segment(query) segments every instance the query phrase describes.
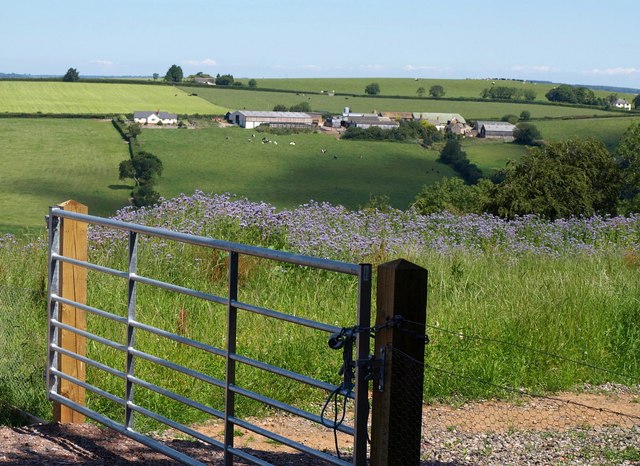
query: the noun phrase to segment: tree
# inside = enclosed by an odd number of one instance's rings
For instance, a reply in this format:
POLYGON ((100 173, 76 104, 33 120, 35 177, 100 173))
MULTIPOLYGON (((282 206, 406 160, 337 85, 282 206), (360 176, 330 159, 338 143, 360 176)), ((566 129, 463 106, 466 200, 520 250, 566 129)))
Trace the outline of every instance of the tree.
POLYGON ((516 127, 514 131, 514 143, 524 145, 533 145, 537 141, 541 139, 541 135, 539 131, 535 125, 528 123, 519 123, 516 127))
POLYGON ((310 112, 311 110, 310 104, 307 102, 301 102, 290 107, 288 111, 295 112, 310 112))
POLYGON ((501 119, 501 121, 506 122, 510 122, 508 123, 515 124, 519 120, 518 116, 517 116, 513 114, 505 114, 501 119))
POLYGON ((127 126, 127 131, 129 138, 136 138, 141 132, 141 124, 139 123, 132 123, 127 126))
POLYGON ((445 95, 445 92, 443 86, 439 85, 434 85, 430 87, 429 91, 429 95, 436 98, 439 98, 445 95))
POLYGON ((148 152, 141 151, 129 159, 121 162, 119 166, 119 179, 133 179, 136 186, 148 185, 153 186, 157 178, 162 175, 163 167, 161 160, 156 156, 148 152))
POLYGON ((630 125, 623 135, 616 149, 616 161, 622 170, 623 184, 621 195, 623 213, 640 212, 640 123, 637 122, 630 125))
POLYGON ((460 142, 457 138, 450 138, 447 141, 440 154, 438 161, 451 166, 462 178, 467 184, 475 184, 483 177, 481 170, 474 164, 470 163, 466 153, 462 150, 460 142))
POLYGON ((273 111, 280 112, 284 112, 288 111, 288 107, 285 105, 281 104, 277 104, 273 107, 273 111))
POLYGON ((621 187, 621 174, 611 155, 599 140, 569 140, 529 149, 519 163, 510 163, 501 175, 502 181, 491 189, 487 210, 503 217, 512 218, 518 215, 533 214, 552 220, 574 216, 590 216, 595 213, 615 214, 621 187))
POLYGON ((480 180, 476 185, 466 185, 462 179, 455 177, 451 178, 445 177, 432 184, 423 186, 411 206, 422 214, 429 214, 444 211, 448 211, 456 214, 477 213, 482 213, 485 205, 489 200, 488 194, 493 184, 488 180, 480 180))
POLYGON ((544 96, 550 101, 557 102, 578 103, 576 93, 573 86, 563 84, 559 86, 548 91, 544 96))
POLYGON ((634 97, 633 102, 632 100, 635 109, 640 109, 640 94, 639 94, 634 97))
POLYGON ((228 86, 233 84, 234 83, 234 79, 233 75, 229 74, 222 75, 218 74, 217 75, 215 81, 216 86, 217 85, 228 86))
POLYGON ((158 77, 159 79, 159 74, 157 73, 153 73, 153 80, 156 81, 157 81, 158 77))
POLYGON ((523 121, 527 121, 530 120, 531 116, 530 112, 525 110, 521 112, 519 119, 523 121))
POLYGON ((424 97, 425 93, 426 92, 424 87, 419 87, 416 92, 419 98, 420 96, 420 98, 424 97))
POLYGON ((174 64, 168 70, 164 78, 165 81, 174 83, 181 82, 183 79, 183 71, 181 67, 174 64))
POLYGON ((154 190, 152 186, 148 185, 142 185, 134 188, 131 194, 132 195, 131 200, 133 204, 137 207, 141 207, 146 206, 157 204, 160 198, 160 194, 154 190))
POLYGON ((258 87, 257 85, 257 81, 254 79, 250 79, 248 82, 248 86, 253 89, 258 87))
POLYGON ((369 95, 376 95, 380 93, 380 87, 378 83, 374 82, 372 83, 371 83, 365 87, 365 93, 369 95))
POLYGON ((79 75, 78 71, 74 68, 69 68, 66 73, 63 77, 63 81, 68 82, 75 82, 79 81, 79 75))

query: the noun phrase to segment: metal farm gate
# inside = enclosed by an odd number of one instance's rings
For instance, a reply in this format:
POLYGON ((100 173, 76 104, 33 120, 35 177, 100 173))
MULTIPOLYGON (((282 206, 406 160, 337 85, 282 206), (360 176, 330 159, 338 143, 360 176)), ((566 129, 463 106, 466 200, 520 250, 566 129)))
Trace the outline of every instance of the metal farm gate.
MULTIPOLYGON (((392 366, 393 329, 400 320, 389 313, 379 313, 377 327, 371 327, 371 309, 372 269, 370 264, 354 264, 310 257, 170 231, 88 215, 85 207, 73 201, 51 208, 48 219, 50 248, 49 255, 47 394, 54 403, 54 416, 61 422, 83 422, 85 416, 185 464, 202 464, 193 458, 135 430, 134 417, 146 416, 206 444, 223 449, 225 465, 232 465, 235 457, 257 464, 270 464, 234 445, 234 427, 240 427, 332 464, 341 465, 366 465, 368 456, 369 382, 372 378, 377 389, 374 398, 386 398, 393 391, 392 366), (283 263, 315 268, 357 277, 356 321, 354 327, 344 328, 299 317, 239 300, 239 258, 241 254, 283 263), (240 396, 327 427, 325 418, 311 412, 265 396, 236 384, 236 371, 242 364, 353 400, 354 421, 349 425, 339 424, 329 426, 353 437, 353 454, 351 462, 272 432, 236 416, 236 398, 240 396), (337 386, 236 353, 238 313, 253 313, 326 333, 331 346, 343 351, 343 383, 337 386), (138 273, 138 246, 141 237, 152 237, 224 251, 228 258, 228 287, 226 296, 219 296, 151 278, 138 273), (140 322, 136 317, 136 294, 138 283, 221 305, 226 307, 226 341, 224 347, 216 347, 140 322), (136 335, 140 330, 171 343, 180 343, 225 360, 226 377, 222 380, 143 351, 136 346, 136 335), (136 373, 136 361, 143 361, 223 389, 225 396, 224 408, 220 410, 170 391, 141 378, 136 373), (219 441, 136 403, 136 387, 141 387, 224 421, 224 442, 219 441), (128 264, 126 270, 118 270, 89 262, 87 258, 87 233, 88 224, 126 232, 128 236, 128 264), (118 277, 127 291, 126 317, 86 304, 86 271, 118 277), (85 313, 120 324, 125 344, 88 332, 85 325, 85 313), (85 379, 86 365, 122 380, 124 397, 102 390, 85 379), (120 352, 124 361, 123 371, 86 357, 86 342, 120 352), (114 420, 86 406, 84 401, 86 390, 94 397, 101 397, 122 407, 124 422, 114 420), (371 334, 376 330, 376 350, 370 355, 371 334)), ((388 398, 382 414, 374 404, 372 436, 379 444, 371 449, 389 451, 388 430, 394 430, 393 421, 384 418, 398 414, 405 428, 408 418, 398 409, 391 409, 388 398)), ((407 307, 402 297, 386 299, 391 307, 407 307)), ((426 271, 423 272, 424 300, 418 307, 426 308, 426 271)), ((371 462, 386 465, 389 460, 371 462)), ((424 343, 417 349, 424 354, 424 343)), ((421 399, 421 384, 418 395, 421 399)))

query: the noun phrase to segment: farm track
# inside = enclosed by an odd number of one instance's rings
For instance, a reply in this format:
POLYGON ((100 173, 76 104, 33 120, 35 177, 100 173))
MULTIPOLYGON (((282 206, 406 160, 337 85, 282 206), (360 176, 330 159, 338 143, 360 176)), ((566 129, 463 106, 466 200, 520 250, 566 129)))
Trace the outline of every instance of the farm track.
MULTIPOLYGON (((552 400, 536 399, 528 403, 515 405, 502 402, 473 403, 458 409, 444 406, 424 407, 423 419, 422 465, 572 464, 640 464, 640 424, 640 406, 637 395, 626 393, 607 394, 561 394, 552 400), (592 410, 576 410, 576 405, 597 407, 592 410), (521 420, 521 424, 514 426, 514 420, 521 420)), ((73 464, 116 465, 175 464, 171 460, 127 438, 91 424, 75 425, 37 424, 18 428, 0 428, 0 464, 30 465, 41 464, 54 465, 73 464)), ((276 416, 255 421, 265 428, 328 452, 334 452, 333 433, 305 420, 276 416)), ((236 446, 276 465, 318 465, 323 463, 239 429, 236 435, 236 446)), ((163 442, 208 464, 222 465, 221 452, 168 431, 157 437, 163 442)), ((197 426, 198 430, 210 436, 221 438, 222 425, 218 422, 197 426)), ((340 436, 340 448, 348 451, 351 446, 348 438, 340 436)), ((248 464, 241 461, 235 464, 248 464)))

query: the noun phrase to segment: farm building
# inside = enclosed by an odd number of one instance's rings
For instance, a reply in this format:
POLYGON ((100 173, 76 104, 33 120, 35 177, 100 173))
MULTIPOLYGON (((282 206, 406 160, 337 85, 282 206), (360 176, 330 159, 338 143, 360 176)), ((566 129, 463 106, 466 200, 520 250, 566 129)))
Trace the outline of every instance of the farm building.
POLYGON ((614 106, 617 108, 621 108, 627 110, 631 110, 631 103, 624 99, 618 99, 614 102, 614 106))
POLYGON ((490 138, 501 138, 509 140, 513 138, 513 132, 516 126, 508 122, 496 121, 480 121, 476 122, 477 137, 490 138))
POLYGON ((414 119, 413 114, 412 112, 380 112, 379 116, 388 118, 399 121, 404 120, 408 121, 414 119))
POLYGON ((425 120, 436 127, 439 130, 444 130, 447 125, 453 123, 459 123, 466 126, 466 120, 460 115, 456 113, 444 113, 424 112, 419 113, 413 113, 413 120, 425 120))
POLYGON ((178 118, 177 114, 158 111, 155 112, 151 111, 138 111, 134 112, 134 122, 142 124, 151 124, 156 125, 161 122, 161 124, 166 125, 174 125, 178 123, 178 118))
POLYGON ((215 78, 211 77, 194 77, 193 80, 194 83, 205 85, 210 85, 214 86, 215 84, 215 78))
POLYGON ((350 114, 344 122, 345 126, 361 128, 365 129, 376 126, 385 129, 392 129, 399 126, 399 122, 394 120, 376 115, 356 115, 350 114))
POLYGON ((227 118, 229 122, 245 128, 251 129, 264 124, 272 127, 285 128, 294 128, 311 127, 313 123, 313 118, 309 114, 301 112, 256 111, 241 110, 229 113, 227 118))

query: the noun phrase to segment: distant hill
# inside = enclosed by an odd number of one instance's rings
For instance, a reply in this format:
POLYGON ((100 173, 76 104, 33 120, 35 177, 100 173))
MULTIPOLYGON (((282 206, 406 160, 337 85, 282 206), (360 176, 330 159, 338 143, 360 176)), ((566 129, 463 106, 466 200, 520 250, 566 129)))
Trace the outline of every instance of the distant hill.
POLYGON ((600 90, 610 92, 619 93, 623 93, 640 94, 640 89, 635 88, 617 87, 612 86, 594 85, 577 85, 584 87, 594 90, 600 90))

